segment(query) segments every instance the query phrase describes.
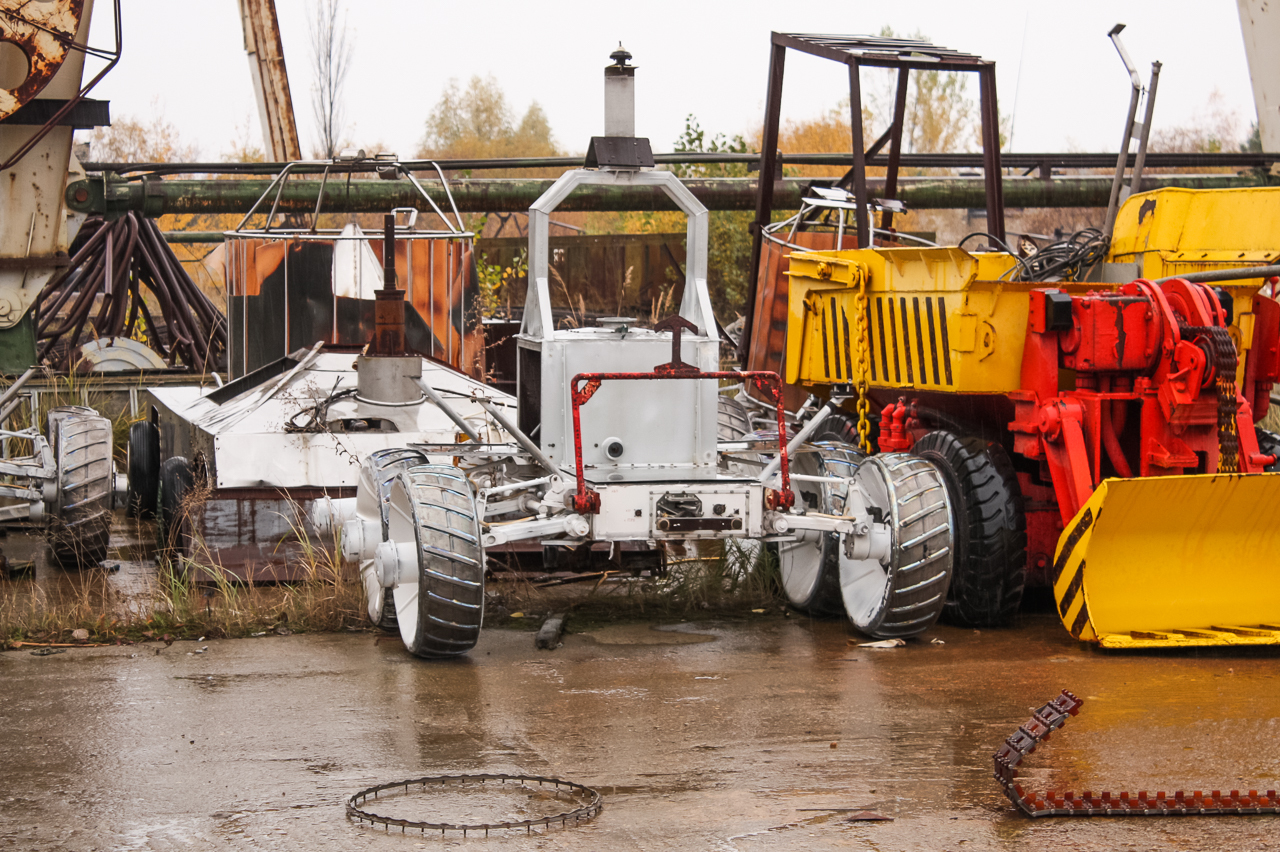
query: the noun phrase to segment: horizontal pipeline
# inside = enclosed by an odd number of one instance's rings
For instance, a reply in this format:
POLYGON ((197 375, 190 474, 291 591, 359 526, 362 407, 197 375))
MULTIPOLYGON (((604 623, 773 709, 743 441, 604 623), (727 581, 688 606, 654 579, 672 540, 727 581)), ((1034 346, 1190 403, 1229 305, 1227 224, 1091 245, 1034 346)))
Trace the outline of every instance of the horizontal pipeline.
MULTIPOLYGON (((92 178, 71 183, 66 190, 67 205, 72 211, 113 216, 136 210, 152 217, 170 214, 245 214, 270 186, 268 180, 127 180, 92 178)), ((1103 175, 1058 178, 1048 181, 1032 177, 1003 179, 1006 208, 1075 207, 1106 207, 1109 197, 1112 177, 1103 175)), ((424 207, 422 200, 411 183, 404 180, 329 180, 321 207, 322 213, 384 213, 395 207, 424 207)), ((467 213, 525 212, 552 183, 551 179, 461 179, 448 182, 459 211, 467 213)), ((909 209, 982 209, 986 205, 983 178, 900 178, 898 196, 909 209)), ((676 210, 674 203, 655 186, 584 186, 557 206, 559 212, 591 211, 676 210)), ((684 183, 709 210, 742 211, 755 210, 757 189, 754 178, 688 179, 684 183)), ((1267 185, 1256 176, 1170 174, 1146 175, 1142 179, 1143 191, 1164 187, 1233 188, 1267 185)), ((316 208, 320 180, 289 180, 282 191, 278 210, 282 213, 311 214, 316 208)), ((809 179, 789 178, 775 182, 774 210, 797 210, 809 179)), ((423 189, 446 211, 450 203, 439 181, 422 180, 423 189)), ((883 180, 868 180, 869 193, 873 198, 883 193, 883 180)))
MULTIPOLYGON (((251 174, 276 175, 285 167, 286 163, 123 163, 89 162, 83 164, 87 172, 113 172, 119 174, 251 174)), ((583 157, 559 156, 553 157, 416 160, 399 161, 406 169, 428 176, 434 175, 436 166, 448 172, 555 168, 570 169, 583 167, 583 157)), ((1146 168, 1231 168, 1235 169, 1268 168, 1280 159, 1278 153, 1184 153, 1148 152, 1145 160, 1146 168)), ((1065 169, 1096 168, 1115 169, 1116 153, 1017 153, 1001 153, 1001 166, 1010 169, 1065 169)), ((985 158, 979 153, 902 153, 899 166, 904 170, 923 168, 983 168, 985 158)), ((758 153, 713 152, 677 152, 654 155, 655 163, 675 165, 720 164, 745 164, 752 168, 761 160, 758 153)), ((785 165, 852 166, 852 153, 783 153, 780 161, 785 165)), ((372 159, 334 165, 334 172, 372 172, 386 165, 372 159)), ((326 169, 326 161, 294 163, 294 174, 318 174, 326 169)), ((889 161, 888 154, 880 153, 867 159, 867 167, 886 167, 889 161)), ((1134 165, 1136 153, 1128 156, 1128 166, 1134 165)))

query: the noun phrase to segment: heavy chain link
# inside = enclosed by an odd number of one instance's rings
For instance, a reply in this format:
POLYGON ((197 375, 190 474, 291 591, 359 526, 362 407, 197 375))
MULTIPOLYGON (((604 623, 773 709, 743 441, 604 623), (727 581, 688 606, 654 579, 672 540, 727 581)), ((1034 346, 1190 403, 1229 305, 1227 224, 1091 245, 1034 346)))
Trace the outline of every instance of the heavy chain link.
POLYGON ((857 381, 857 430, 860 448, 866 453, 870 454, 872 450, 869 438, 870 427, 869 420, 869 402, 867 397, 870 348, 868 326, 868 301, 866 293, 867 277, 866 272, 861 272, 858 277, 854 309, 854 344, 856 352, 856 360, 855 369, 857 381))
POLYGON ((1078 714, 1083 701, 1066 689, 1058 697, 1036 710, 1032 718, 1007 739, 994 756, 995 777, 1006 795, 1024 814, 1033 818, 1053 816, 1150 816, 1206 814, 1280 814, 1280 801, 1275 790, 1248 790, 1175 792, 1171 794, 1141 790, 1135 794, 1086 791, 1082 793, 1049 791, 1044 793, 1029 792, 1016 782, 1020 761, 1065 724, 1068 718, 1078 714))
POLYGON ((1236 347, 1227 329, 1211 326, 1207 327, 1182 327, 1179 332, 1184 340, 1192 340, 1198 336, 1206 337, 1211 341, 1215 374, 1215 384, 1218 400, 1217 417, 1218 421, 1219 457, 1217 473, 1236 473, 1240 471, 1239 460, 1239 441, 1237 417, 1237 397, 1236 374, 1238 359, 1236 347))

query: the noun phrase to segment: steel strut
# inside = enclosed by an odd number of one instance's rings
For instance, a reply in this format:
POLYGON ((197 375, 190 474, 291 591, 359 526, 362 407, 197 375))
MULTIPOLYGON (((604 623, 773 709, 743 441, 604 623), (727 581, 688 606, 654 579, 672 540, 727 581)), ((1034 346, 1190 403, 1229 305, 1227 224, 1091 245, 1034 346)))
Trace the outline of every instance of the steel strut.
POLYGON ((1060 695, 1037 710, 1030 719, 1008 738, 994 756, 995 778, 1008 798, 1026 815, 1033 818, 1052 816, 1118 816, 1247 815, 1280 813, 1276 790, 1250 790, 1243 794, 1239 790, 1186 793, 1180 790, 1173 793, 1140 791, 1135 794, 1085 791, 1078 795, 1070 791, 1059 794, 1052 790, 1042 794, 1029 793, 1013 780, 1018 776, 1017 768, 1023 757, 1032 753, 1040 743, 1048 740, 1052 732, 1062 727, 1070 716, 1077 715, 1084 701, 1064 689, 1060 695))

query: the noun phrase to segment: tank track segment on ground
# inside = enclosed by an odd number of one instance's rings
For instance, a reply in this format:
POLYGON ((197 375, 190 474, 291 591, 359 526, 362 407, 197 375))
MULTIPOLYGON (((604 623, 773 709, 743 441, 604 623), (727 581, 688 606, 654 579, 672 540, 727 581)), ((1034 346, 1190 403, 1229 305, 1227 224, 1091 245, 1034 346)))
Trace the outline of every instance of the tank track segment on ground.
POLYGON ((1026 815, 1033 818, 1052 816, 1130 816, 1237 815, 1280 814, 1280 801, 1275 790, 1242 792, 1238 790, 1185 793, 1180 790, 1173 793, 1140 791, 1135 794, 1085 791, 1081 793, 1049 791, 1043 794, 1031 793, 1015 782, 1018 765, 1055 731, 1062 727, 1070 716, 1078 715, 1083 700, 1064 689, 1060 695, 1037 710, 1030 719, 1008 738, 994 756, 995 778, 1008 798, 1026 815))

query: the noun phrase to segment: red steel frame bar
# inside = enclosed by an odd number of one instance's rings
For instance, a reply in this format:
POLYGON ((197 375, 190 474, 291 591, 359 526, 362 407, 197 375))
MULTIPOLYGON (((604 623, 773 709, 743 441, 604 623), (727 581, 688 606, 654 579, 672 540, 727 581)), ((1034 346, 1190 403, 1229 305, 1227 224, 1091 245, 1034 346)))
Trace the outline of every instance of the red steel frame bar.
POLYGON ((703 372, 693 369, 660 370, 654 372, 582 373, 575 375, 570 383, 574 437, 574 448, 577 491, 573 499, 574 511, 585 514, 594 514, 600 511, 599 493, 587 487, 584 472, 580 417, 580 407, 592 397, 603 381, 682 379, 707 380, 734 379, 752 382, 759 391, 766 393, 775 404, 778 424, 780 462, 781 490, 769 489, 766 499, 768 508, 790 508, 795 500, 790 485, 786 430, 781 379, 777 373, 770 371, 725 371, 703 372))

